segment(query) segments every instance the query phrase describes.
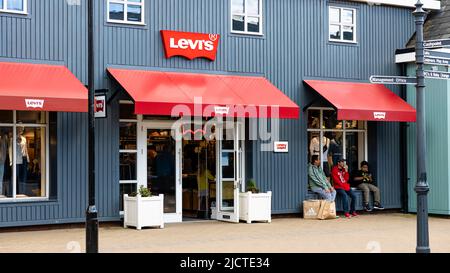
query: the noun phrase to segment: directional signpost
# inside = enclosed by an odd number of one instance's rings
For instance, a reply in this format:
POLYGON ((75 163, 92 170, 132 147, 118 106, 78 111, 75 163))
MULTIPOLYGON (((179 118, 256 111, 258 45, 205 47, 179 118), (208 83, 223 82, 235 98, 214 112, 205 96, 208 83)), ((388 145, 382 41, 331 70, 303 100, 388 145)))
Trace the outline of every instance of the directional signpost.
POLYGON ((424 41, 423 44, 423 48, 427 49, 434 48, 450 47, 450 39, 441 39, 439 40, 434 40, 424 41))
POLYGON ((445 66, 449 66, 450 64, 450 59, 437 58, 431 57, 427 57, 426 54, 424 60, 425 64, 434 65, 445 66))
POLYGON ((437 58, 446 59, 450 59, 450 53, 446 52, 438 51, 424 50, 424 56, 430 58, 437 58))
POLYGON ((408 84, 414 85, 417 83, 417 79, 414 77, 394 76, 371 76, 370 78, 370 82, 376 84, 386 84, 405 85, 410 85, 408 84))
POLYGON ((425 77, 428 78, 437 79, 441 79, 450 80, 450 72, 433 71, 425 70, 424 73, 425 77))

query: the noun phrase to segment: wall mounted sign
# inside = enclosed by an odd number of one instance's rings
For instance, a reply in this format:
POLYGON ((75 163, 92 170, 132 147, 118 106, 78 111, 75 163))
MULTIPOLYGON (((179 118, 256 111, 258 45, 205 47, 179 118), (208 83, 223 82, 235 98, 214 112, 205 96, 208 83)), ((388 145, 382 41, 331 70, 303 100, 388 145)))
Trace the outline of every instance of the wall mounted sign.
POLYGON ((410 84, 415 85, 417 81, 415 77, 394 76, 393 76, 371 76, 370 78, 370 82, 376 84, 384 84, 405 85, 410 84))
POLYGON ((107 117, 106 106, 106 95, 96 95, 95 98, 94 108, 95 114, 95 118, 105 118, 107 117))
POLYGON ((289 146, 288 142, 284 142, 278 141, 280 142, 274 142, 274 152, 279 153, 288 153, 289 151, 289 146))
POLYGON ((171 58, 175 56, 181 56, 186 58, 190 60, 197 58, 205 58, 215 62, 220 39, 220 35, 216 34, 207 34, 187 32, 182 32, 166 30, 161 30, 161 34, 164 45, 166 58, 171 58))

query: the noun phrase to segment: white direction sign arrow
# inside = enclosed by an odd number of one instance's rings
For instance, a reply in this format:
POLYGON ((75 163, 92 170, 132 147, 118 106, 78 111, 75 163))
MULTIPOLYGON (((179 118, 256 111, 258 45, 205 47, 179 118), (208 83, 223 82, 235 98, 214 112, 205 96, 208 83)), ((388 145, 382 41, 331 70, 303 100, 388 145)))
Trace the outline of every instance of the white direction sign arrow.
POLYGON ((370 82, 376 84, 385 84, 404 85, 411 84, 415 85, 416 83, 416 78, 414 77, 394 76, 371 76, 370 78, 370 82))

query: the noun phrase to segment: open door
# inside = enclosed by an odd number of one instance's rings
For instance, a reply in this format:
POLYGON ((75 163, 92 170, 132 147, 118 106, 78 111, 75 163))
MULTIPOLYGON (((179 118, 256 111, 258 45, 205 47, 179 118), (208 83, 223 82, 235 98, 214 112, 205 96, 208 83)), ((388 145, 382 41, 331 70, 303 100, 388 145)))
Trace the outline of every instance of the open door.
POLYGON ((143 123, 140 143, 142 151, 139 157, 145 168, 142 169, 140 184, 146 187, 149 187, 154 195, 164 194, 164 223, 182 222, 182 195, 181 172, 181 141, 174 138, 172 134, 174 122, 156 121, 143 123))
POLYGON ((216 194, 217 198, 216 202, 217 210, 217 220, 222 221, 238 223, 239 221, 239 194, 244 183, 243 179, 244 175, 244 168, 245 164, 244 159, 244 154, 243 137, 240 137, 241 132, 243 132, 243 124, 239 123, 234 123, 233 127, 226 129, 218 127, 217 135, 222 137, 217 142, 217 181, 216 194))

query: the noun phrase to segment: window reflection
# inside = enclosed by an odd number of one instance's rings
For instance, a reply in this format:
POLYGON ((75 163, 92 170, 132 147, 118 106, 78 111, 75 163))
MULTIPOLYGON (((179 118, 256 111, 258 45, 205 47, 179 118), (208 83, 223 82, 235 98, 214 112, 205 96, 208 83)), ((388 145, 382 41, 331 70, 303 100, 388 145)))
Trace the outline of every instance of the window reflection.
POLYGON ((142 20, 142 7, 140 6, 132 5, 128 5, 127 15, 127 19, 128 21, 137 22, 141 22, 142 20))
POLYGON ((240 14, 244 13, 244 0, 232 0, 232 12, 235 13, 240 13, 240 14))
POLYGON ((247 0, 247 14, 252 15, 258 15, 260 14, 259 1, 260 0, 247 0))
POLYGON ((243 31, 245 30, 244 19, 246 17, 242 16, 233 16, 233 30, 238 31, 243 31))
POLYGON ((342 12, 342 22, 346 24, 351 24, 355 23, 353 21, 353 10, 344 9, 342 12))
POLYGON ((259 33, 260 29, 259 22, 259 18, 252 17, 248 17, 248 31, 251 32, 259 33))
POLYGON ((335 39, 339 40, 341 38, 340 27, 339 25, 330 25, 329 30, 329 34, 331 39, 335 39))
POLYGON ((335 23, 340 23, 340 9, 334 8, 330 8, 330 22, 335 23))
POLYGON ((17 11, 24 11, 24 1, 26 0, 8 0, 8 10, 17 11))
POLYGON ((110 12, 110 19, 115 20, 124 20, 124 5, 122 4, 115 3, 111 3, 109 4, 110 12))

